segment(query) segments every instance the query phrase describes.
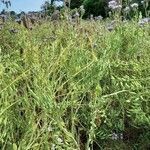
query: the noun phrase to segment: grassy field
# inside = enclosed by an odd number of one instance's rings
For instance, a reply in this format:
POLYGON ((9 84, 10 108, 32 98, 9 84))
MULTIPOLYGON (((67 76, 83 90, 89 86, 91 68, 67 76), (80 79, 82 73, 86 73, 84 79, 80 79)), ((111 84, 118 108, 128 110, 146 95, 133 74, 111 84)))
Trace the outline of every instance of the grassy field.
POLYGON ((56 23, 48 22, 36 27, 31 32, 18 25, 13 23, 8 23, 0 33, 0 149, 3 150, 98 150, 134 150, 146 150, 150 149, 150 56, 150 26, 146 25, 140 28, 136 21, 124 22, 116 22, 115 29, 110 32, 107 28, 109 20, 105 22, 83 21, 76 25, 72 25, 65 21, 56 23))

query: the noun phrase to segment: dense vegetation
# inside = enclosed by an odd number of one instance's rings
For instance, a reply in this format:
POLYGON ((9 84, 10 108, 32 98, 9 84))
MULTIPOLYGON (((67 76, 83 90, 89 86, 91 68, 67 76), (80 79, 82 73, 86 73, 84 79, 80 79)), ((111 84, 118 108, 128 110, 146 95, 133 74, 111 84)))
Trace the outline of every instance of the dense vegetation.
MULTIPOLYGON (((150 46, 150 33, 149 18, 141 19, 144 15, 148 16, 146 5, 144 13, 139 13, 137 3, 131 5, 131 14, 128 13, 122 14, 120 5, 112 3, 113 5, 109 3, 109 9, 111 9, 110 17, 104 20, 100 19, 82 20, 82 7, 80 7, 80 16, 76 13, 76 17, 71 20, 66 19, 70 9, 62 9, 61 20, 47 21, 43 19, 41 23, 34 26, 31 30, 10 20, 3 22, 0 26, 0 128, 0 149, 5 150, 102 150, 127 150, 146 150, 150 149, 150 46), (131 20, 122 20, 123 16, 131 20)), ((90 0, 83 1, 86 10, 85 15, 90 14, 94 7, 87 12, 90 0)), ((94 6, 102 6, 98 4, 94 6)))
POLYGON ((150 32, 148 24, 142 27, 139 26, 136 21, 126 22, 115 21, 115 29, 110 32, 107 28, 107 24, 110 24, 110 19, 104 22, 96 21, 82 21, 75 25, 70 24, 66 21, 57 22, 46 22, 30 31, 14 23, 8 22, 0 33, 0 57, 1 61, 0 66, 0 96, 1 100, 0 107, 0 149, 14 150, 33 149, 45 150, 54 149, 62 150, 89 149, 93 150, 106 149, 138 149, 145 150, 150 148, 150 75, 150 32), (17 32, 12 32, 14 28, 17 32))

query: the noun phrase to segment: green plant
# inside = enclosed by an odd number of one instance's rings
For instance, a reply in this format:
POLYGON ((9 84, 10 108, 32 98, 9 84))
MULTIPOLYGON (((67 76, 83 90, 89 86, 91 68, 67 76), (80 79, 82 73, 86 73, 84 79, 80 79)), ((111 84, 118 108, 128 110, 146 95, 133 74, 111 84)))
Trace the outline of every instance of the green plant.
POLYGON ((150 50, 149 26, 139 27, 135 21, 125 23, 117 21, 115 29, 110 32, 105 25, 109 23, 109 21, 96 22, 98 23, 81 20, 80 24, 74 26, 65 21, 57 22, 59 23, 46 22, 30 31, 12 22, 8 23, 0 33, 0 92, 1 103, 0 104, 0 149, 15 149, 13 150, 32 149, 46 150, 53 149, 63 150, 90 149, 131 149, 135 148, 140 149, 144 149, 149 148, 150 134, 149 130, 150 124, 150 100, 150 70, 149 66, 150 60, 150 50), (18 29, 17 33, 10 32, 10 29, 18 29))

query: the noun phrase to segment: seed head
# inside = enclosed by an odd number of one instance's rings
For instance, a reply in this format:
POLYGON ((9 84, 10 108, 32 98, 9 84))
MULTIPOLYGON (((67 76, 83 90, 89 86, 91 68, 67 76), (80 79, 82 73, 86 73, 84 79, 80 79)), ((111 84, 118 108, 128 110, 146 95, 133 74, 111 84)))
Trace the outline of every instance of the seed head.
POLYGON ((10 29, 9 31, 10 33, 15 34, 19 32, 17 29, 10 29))
POLYGON ((130 10, 131 9, 127 6, 124 10, 124 12, 128 13, 130 10))
POLYGON ((145 26, 143 25, 150 23, 150 18, 144 18, 140 20, 139 20, 138 24, 141 26, 145 26))
POLYGON ((131 7, 134 8, 138 8, 138 3, 135 3, 131 4, 131 7))
POLYGON ((90 17, 91 20, 95 19, 94 18, 93 14, 91 14, 90 17))
POLYGON ((112 133, 112 140, 118 140, 119 137, 118 134, 114 133, 112 133))
POLYGON ((107 28, 110 32, 114 30, 114 27, 111 25, 110 24, 107 28))
POLYGON ((122 5, 120 5, 114 0, 113 0, 108 3, 108 7, 113 10, 117 10, 122 8, 122 5))
POLYGON ((117 5, 117 2, 114 0, 113 0, 108 3, 110 7, 113 6, 117 5))

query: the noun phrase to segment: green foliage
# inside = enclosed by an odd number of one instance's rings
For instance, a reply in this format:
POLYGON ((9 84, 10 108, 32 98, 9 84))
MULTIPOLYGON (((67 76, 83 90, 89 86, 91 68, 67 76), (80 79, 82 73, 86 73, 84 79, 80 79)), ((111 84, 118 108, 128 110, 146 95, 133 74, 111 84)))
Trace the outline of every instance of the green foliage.
POLYGON ((29 149, 47 150, 52 149, 65 150, 88 149, 94 150, 105 149, 149 149, 150 135, 149 129, 150 125, 150 69, 149 65, 150 61, 150 33, 149 26, 145 25, 143 28, 139 27, 135 21, 125 23, 121 22, 117 22, 115 30, 108 32, 106 25, 110 22, 97 22, 81 21, 80 24, 74 26, 64 21, 56 23, 50 22, 45 23, 28 32, 25 28, 13 23, 8 23, 0 33, 0 92, 1 103, 0 104, 0 149, 16 150, 29 149), (112 140, 112 136, 115 132, 118 135, 123 134, 123 139, 112 140), (13 33, 8 30, 13 28, 17 29, 18 33, 13 33))
MULTIPOLYGON (((100 15, 104 17, 104 18, 108 17, 108 13, 110 10, 108 7, 108 2, 110 1, 106 0, 71 0, 71 8, 78 8, 82 5, 86 6, 85 7, 86 13, 85 12, 85 17, 89 17, 92 13, 94 16, 98 16, 100 15)), ((139 12, 142 12, 142 16, 147 17, 149 16, 150 12, 148 12, 150 9, 150 1, 146 0, 144 0, 144 2, 142 5, 141 0, 130 0, 132 1, 126 0, 122 0, 122 12, 123 14, 123 9, 127 6, 131 7, 129 6, 134 3, 138 3, 139 7, 138 8, 139 12)), ((128 18, 133 17, 134 14, 132 10, 130 13, 130 17, 129 15, 128 18)))
POLYGON ((102 15, 104 17, 108 16, 107 15, 107 8, 108 10, 107 5, 107 1, 105 0, 84 0, 83 4, 84 4, 86 11, 86 16, 90 16, 92 14, 95 16, 102 15))
POLYGON ((71 0, 71 9, 79 8, 83 3, 84 0, 71 0))
POLYGON ((51 15, 54 11, 54 4, 53 6, 54 0, 51 1, 49 2, 50 1, 45 1, 43 5, 41 7, 42 9, 45 13, 45 15, 51 15))

